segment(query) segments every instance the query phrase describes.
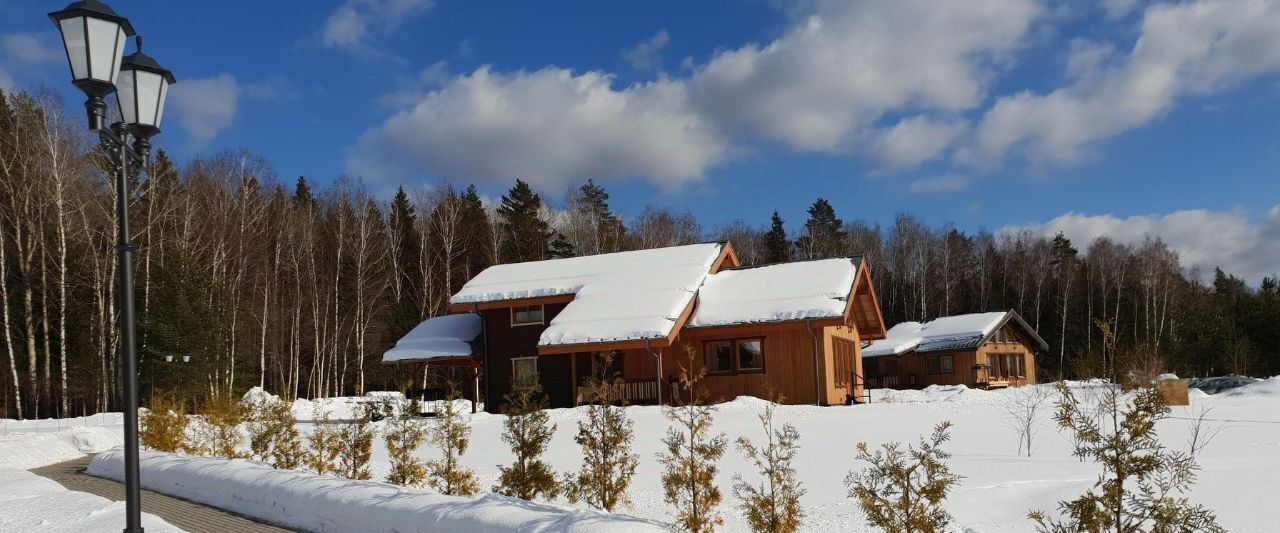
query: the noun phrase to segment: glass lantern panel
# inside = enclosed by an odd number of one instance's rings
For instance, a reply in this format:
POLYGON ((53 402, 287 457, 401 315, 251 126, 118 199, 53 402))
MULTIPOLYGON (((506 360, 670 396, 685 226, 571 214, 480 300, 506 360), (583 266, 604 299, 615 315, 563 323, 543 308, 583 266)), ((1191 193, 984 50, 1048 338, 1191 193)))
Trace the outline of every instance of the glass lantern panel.
MULTIPOLYGON (((114 72, 118 75, 121 63, 122 55, 126 45, 126 41, 127 37, 123 29, 118 27, 117 30, 117 38, 115 58, 112 67, 112 72, 114 72)), ((112 83, 116 83, 114 79, 112 83)))
POLYGON ((134 71, 136 83, 138 110, 138 120, 134 123, 152 126, 156 126, 157 110, 163 83, 162 76, 153 72, 139 71, 134 71))
POLYGON ((127 124, 137 123, 137 110, 135 76, 136 71, 131 70, 121 71, 119 78, 119 83, 117 86, 117 98, 120 110, 122 121, 127 124))
POLYGON ((119 24, 99 19, 87 18, 89 43, 89 75, 92 79, 101 81, 114 82, 117 73, 112 68, 118 68, 123 50, 118 44, 122 41, 119 36, 121 32, 119 24))
POLYGON ((87 66, 88 59, 87 54, 84 23, 85 19, 81 17, 60 20, 60 27, 63 37, 74 80, 84 79, 88 77, 87 66))
POLYGON ((161 84, 161 88, 155 122, 154 126, 159 128, 163 117, 167 95, 167 89, 169 85, 167 80, 162 79, 161 84))

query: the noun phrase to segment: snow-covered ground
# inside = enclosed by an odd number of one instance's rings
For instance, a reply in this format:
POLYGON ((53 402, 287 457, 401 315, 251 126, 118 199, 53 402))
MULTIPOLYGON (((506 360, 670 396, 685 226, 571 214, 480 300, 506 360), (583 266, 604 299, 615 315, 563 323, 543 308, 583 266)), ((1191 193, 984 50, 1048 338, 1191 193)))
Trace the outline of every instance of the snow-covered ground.
MULTIPOLYGON (((45 421, 14 422, 8 433, 0 435, 0 532, 67 532, 120 531, 124 526, 125 504, 83 492, 69 491, 59 484, 31 473, 28 469, 78 458, 88 453, 98 453, 120 445, 122 438, 120 427, 77 427, 75 418, 55 424, 45 421)), ((143 525, 148 532, 177 532, 181 530, 154 516, 143 513, 143 525)), ((81 423, 96 423, 102 417, 86 417, 81 423)))

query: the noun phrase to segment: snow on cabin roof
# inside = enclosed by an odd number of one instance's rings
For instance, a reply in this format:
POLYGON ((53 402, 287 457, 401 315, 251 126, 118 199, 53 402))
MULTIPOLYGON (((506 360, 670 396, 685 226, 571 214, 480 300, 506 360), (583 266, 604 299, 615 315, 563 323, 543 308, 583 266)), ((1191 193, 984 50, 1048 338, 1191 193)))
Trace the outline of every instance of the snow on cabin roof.
POLYGON ((454 305, 566 295, 574 295, 574 299, 550 322, 539 338, 539 346, 545 346, 667 338, 724 248, 722 243, 699 244, 541 261, 499 265, 488 268, 463 286, 449 301, 454 305))
POLYGON ((399 340, 393 348, 383 354, 383 363, 428 361, 429 360, 472 356, 474 343, 482 333, 482 322, 480 316, 474 313, 466 313, 433 317, 421 323, 399 340))
POLYGON ((900 354, 913 350, 922 351, 955 350, 973 347, 1005 321, 1008 311, 957 315, 939 318, 922 324, 918 322, 905 322, 897 324, 888 330, 886 338, 875 341, 861 352, 864 357, 871 357, 900 354))
POLYGON ((832 258, 723 270, 708 277, 699 292, 697 310, 688 323, 688 327, 700 327, 842 317, 856 279, 858 262, 853 258, 832 258))

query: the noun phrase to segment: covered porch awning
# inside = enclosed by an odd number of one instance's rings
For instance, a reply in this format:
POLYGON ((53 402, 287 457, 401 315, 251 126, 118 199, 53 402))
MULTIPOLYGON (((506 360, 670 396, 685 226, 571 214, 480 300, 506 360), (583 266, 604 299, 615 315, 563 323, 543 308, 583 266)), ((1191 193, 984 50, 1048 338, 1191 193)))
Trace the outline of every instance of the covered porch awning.
POLYGON ((382 360, 384 364, 394 365, 405 364, 458 365, 470 366, 477 365, 476 350, 482 331, 482 318, 474 312, 433 317, 421 323, 399 340, 393 348, 384 353, 382 360))

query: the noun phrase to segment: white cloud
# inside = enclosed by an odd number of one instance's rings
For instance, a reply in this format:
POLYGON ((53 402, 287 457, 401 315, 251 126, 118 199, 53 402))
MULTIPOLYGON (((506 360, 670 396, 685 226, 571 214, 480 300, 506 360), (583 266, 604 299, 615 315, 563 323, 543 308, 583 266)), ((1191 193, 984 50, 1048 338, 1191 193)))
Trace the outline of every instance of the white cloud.
POLYGON ((576 74, 553 66, 532 72, 496 73, 486 66, 456 77, 360 137, 348 158, 348 172, 373 180, 394 180, 423 174, 488 183, 506 183, 515 178, 525 178, 547 190, 560 190, 571 181, 642 176, 669 187, 700 177, 707 168, 724 159, 728 149, 709 124, 688 108, 684 84, 663 80, 614 89, 612 76, 597 71, 576 74))
POLYGON ((1206 275, 1216 266, 1256 284, 1263 277, 1280 273, 1280 204, 1256 222, 1243 210, 1214 211, 1201 209, 1179 211, 1165 215, 1144 215, 1122 218, 1111 215, 1088 215, 1077 213, 1067 213, 1046 223, 1004 228, 1002 232, 1028 230, 1049 237, 1061 231, 1082 250, 1095 238, 1104 235, 1119 243, 1139 245, 1149 236, 1158 237, 1178 253, 1184 267, 1199 266, 1206 275))
POLYGON ((932 178, 925 178, 912 181, 909 186, 910 193, 918 194, 926 194, 963 191, 969 187, 970 182, 967 178, 957 175, 945 175, 932 178))
POLYGON ((176 116, 177 121, 187 133, 194 148, 202 148, 220 132, 233 124, 236 115, 241 89, 235 78, 228 74, 224 73, 209 78, 195 79, 183 79, 171 88, 166 112, 176 116))
POLYGON ((635 69, 642 72, 648 72, 659 69, 661 63, 660 52, 670 43, 670 37, 666 29, 662 29, 650 38, 622 52, 621 56, 635 69))
POLYGON ((0 36, 0 50, 4 51, 4 56, 13 62, 29 64, 39 64, 57 62, 66 62, 65 52, 62 48, 54 46, 58 42, 49 39, 47 35, 43 36, 26 33, 14 33, 0 36))
POLYGON ((429 11, 434 5, 433 0, 346 0, 327 18, 320 37, 321 42, 325 47, 366 53, 373 52, 367 45, 373 35, 389 33, 397 29, 409 18, 429 11))
POLYGON ((852 133, 871 126, 886 113, 919 110, 959 112, 981 105, 996 71, 1020 45, 1040 7, 1031 0, 979 0, 960 2, 924 0, 875 1, 817 0, 813 14, 798 21, 779 38, 765 45, 749 45, 715 55, 709 63, 698 68, 689 84, 696 104, 726 130, 748 132, 802 150, 836 151, 845 148, 852 133))
POLYGON ((873 154, 889 169, 914 167, 923 162, 937 157, 952 145, 959 137, 967 132, 968 128, 967 124, 960 120, 947 120, 937 121, 924 116, 916 116, 903 119, 894 125, 876 133, 870 147, 873 154))
POLYGON ((982 119, 973 147, 961 155, 961 159, 979 162, 998 160, 1011 150, 1023 150, 1029 158, 1071 163, 1081 157, 1085 148, 1095 142, 1147 124, 1169 110, 1181 96, 1212 94, 1234 83, 1260 74, 1280 71, 1280 2, 1265 0, 1199 0, 1188 2, 1154 5, 1146 10, 1141 23, 1140 35, 1126 57, 1109 62, 1099 47, 1078 46, 1072 65, 1073 83, 1043 95, 1026 91, 999 98, 982 119))

